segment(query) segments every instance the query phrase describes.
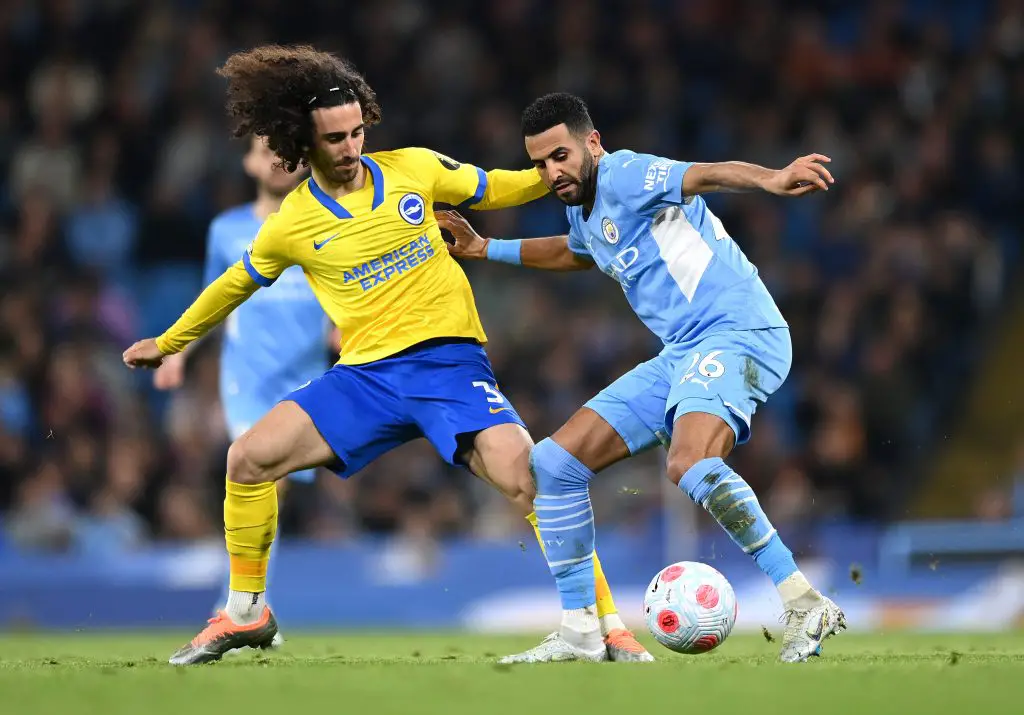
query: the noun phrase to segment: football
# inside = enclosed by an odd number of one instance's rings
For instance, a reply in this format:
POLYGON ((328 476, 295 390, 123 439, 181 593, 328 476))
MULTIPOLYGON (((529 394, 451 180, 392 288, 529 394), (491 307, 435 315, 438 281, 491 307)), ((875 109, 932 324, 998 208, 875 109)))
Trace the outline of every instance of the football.
POLYGON ((739 607, 733 588, 725 577, 715 569, 703 563, 683 561, 667 566, 653 578, 645 594, 644 610, 647 627, 656 640, 669 649, 679 653, 694 654, 707 652, 719 646, 729 635, 736 621, 739 607))

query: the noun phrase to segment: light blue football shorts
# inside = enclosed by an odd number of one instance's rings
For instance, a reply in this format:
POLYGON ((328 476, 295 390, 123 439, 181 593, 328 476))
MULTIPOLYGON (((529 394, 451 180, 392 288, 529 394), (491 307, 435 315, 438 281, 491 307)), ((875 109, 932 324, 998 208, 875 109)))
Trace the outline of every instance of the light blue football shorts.
POLYGON ((751 420, 757 408, 784 383, 792 364, 792 346, 788 327, 721 332, 707 335, 685 344, 666 346, 658 356, 637 366, 603 390, 585 405, 606 420, 622 438, 633 455, 660 444, 668 446, 675 421, 684 414, 699 412, 718 416, 732 427, 737 445, 747 442, 751 433, 751 420))

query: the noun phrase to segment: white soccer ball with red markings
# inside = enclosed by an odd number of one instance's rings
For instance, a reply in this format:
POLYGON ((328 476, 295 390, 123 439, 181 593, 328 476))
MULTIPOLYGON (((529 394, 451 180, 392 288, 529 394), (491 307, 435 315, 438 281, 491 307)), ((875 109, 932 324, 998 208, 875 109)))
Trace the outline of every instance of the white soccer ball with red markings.
POLYGON ((673 651, 686 654, 704 653, 717 647, 728 637, 736 622, 738 606, 734 590, 726 578, 714 568, 699 562, 679 562, 666 567, 653 578, 645 594, 645 616, 647 627, 658 642, 673 651))

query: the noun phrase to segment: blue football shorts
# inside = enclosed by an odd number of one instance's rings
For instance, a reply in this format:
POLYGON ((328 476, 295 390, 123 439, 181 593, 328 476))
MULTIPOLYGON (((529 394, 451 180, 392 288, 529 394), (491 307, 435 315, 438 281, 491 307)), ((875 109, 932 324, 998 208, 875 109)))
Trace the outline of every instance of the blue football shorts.
POLYGON ((460 453, 468 447, 467 438, 498 424, 513 423, 526 427, 511 403, 499 390, 487 355, 478 343, 453 339, 416 346, 394 356, 360 365, 335 365, 323 375, 291 393, 285 399, 294 401, 307 413, 339 460, 328 467, 344 478, 349 477, 386 452, 416 438, 425 437, 448 464, 458 464, 460 453))
POLYGON ((684 414, 698 412, 719 416, 733 429, 737 446, 750 438, 752 418, 757 408, 784 383, 792 364, 792 346, 788 327, 755 330, 719 332, 701 337, 686 344, 666 346, 658 356, 637 366, 607 387, 584 405, 597 413, 614 428, 624 441, 633 455, 660 444, 669 446, 674 422, 684 414))

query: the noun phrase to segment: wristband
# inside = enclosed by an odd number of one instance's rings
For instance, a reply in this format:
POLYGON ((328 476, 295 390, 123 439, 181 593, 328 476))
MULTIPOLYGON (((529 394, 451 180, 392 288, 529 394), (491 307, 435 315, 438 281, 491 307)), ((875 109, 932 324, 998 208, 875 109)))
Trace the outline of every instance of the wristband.
POLYGON ((521 265, 521 239, 503 240, 491 239, 488 243, 486 253, 487 260, 507 263, 517 265, 521 265))

